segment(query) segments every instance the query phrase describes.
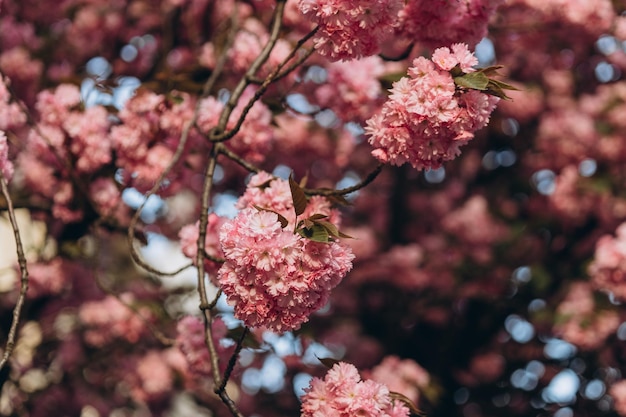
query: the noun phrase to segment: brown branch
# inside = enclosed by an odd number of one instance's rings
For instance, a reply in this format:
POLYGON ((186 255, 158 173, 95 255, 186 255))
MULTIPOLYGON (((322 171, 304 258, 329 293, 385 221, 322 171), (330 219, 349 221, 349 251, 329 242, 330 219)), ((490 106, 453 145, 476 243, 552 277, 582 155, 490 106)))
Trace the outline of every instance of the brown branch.
MULTIPOLYGON (((273 72, 274 75, 271 81, 275 82, 283 78, 294 70, 310 57, 315 51, 314 47, 309 49, 288 67, 281 72, 280 70, 293 58, 298 50, 319 30, 319 26, 317 26, 297 42, 293 49, 277 67, 273 72)), ((257 79, 253 79, 252 81, 257 84, 262 84, 265 80, 257 79)))
MULTIPOLYGON (((253 79, 256 73, 269 58, 270 54, 279 38, 286 0, 277 0, 277 5, 274 13, 270 37, 263 49, 250 66, 233 91, 223 109, 217 126, 210 132, 209 137, 212 142, 221 142, 231 138, 239 129, 240 123, 238 125, 237 130, 233 129, 226 131, 226 126, 230 117, 246 87, 251 84, 251 79, 253 79)), ((247 110, 240 116, 240 121, 247 115, 247 110)))
POLYGON ((204 254, 204 258, 216 263, 224 263, 225 261, 225 259, 208 254, 205 249, 204 254))
POLYGON ((371 172, 367 176, 364 180, 357 184, 353 186, 337 190, 331 189, 312 189, 304 188, 303 191, 308 195, 333 196, 337 196, 349 194, 353 192, 357 191, 363 188, 368 185, 375 180, 382 170, 384 164, 379 163, 377 167, 371 172))
POLYGON ((236 364, 236 362, 243 347, 244 340, 247 335, 249 328, 245 326, 237 342, 235 350, 231 356, 223 377, 222 383, 216 391, 219 396, 219 392, 225 391, 226 386, 229 379, 236 364))
POLYGON ((212 150, 208 165, 205 174, 201 206, 201 213, 199 225, 199 233, 197 243, 197 258, 196 256, 198 289, 200 300, 200 309, 203 313, 205 333, 205 344, 209 351, 211 362, 213 379, 216 387, 214 391, 228 408, 233 416, 238 417, 243 417, 243 415, 238 409, 236 405, 225 390, 218 389, 228 381, 221 377, 219 371, 219 360, 216 347, 213 338, 212 325, 213 317, 212 308, 215 304, 209 303, 206 290, 204 259, 204 250, 206 239, 206 230, 208 222, 208 210, 210 197, 214 180, 215 168, 217 164, 217 159, 224 144, 215 144, 212 150))
MULTIPOLYGON (((214 131, 210 139, 215 142, 223 142, 233 137, 240 129, 248 113, 256 101, 260 99, 271 83, 275 82, 280 77, 284 77, 304 62, 314 52, 313 48, 309 50, 286 70, 281 73, 281 69, 289 62, 300 48, 319 28, 316 27, 298 42, 287 57, 270 73, 255 92, 253 96, 248 102, 242 111, 240 116, 233 128, 225 132, 221 130, 214 131)), ((247 78, 249 82, 253 78, 247 78)))
POLYGON ((8 336, 4 353, 0 363, 0 371, 6 365, 15 347, 15 340, 21 314, 28 289, 29 282, 28 277, 27 263, 22 243, 19 229, 6 180, 0 169, 0 185, 8 206, 8 214, 13 231, 16 244, 16 250, 21 277, 20 282, 20 291, 13 313, 12 321, 8 336))
POLYGON ((220 152, 222 154, 241 166, 248 171, 257 174, 263 170, 250 163, 234 152, 224 146, 225 147, 221 147, 220 152))

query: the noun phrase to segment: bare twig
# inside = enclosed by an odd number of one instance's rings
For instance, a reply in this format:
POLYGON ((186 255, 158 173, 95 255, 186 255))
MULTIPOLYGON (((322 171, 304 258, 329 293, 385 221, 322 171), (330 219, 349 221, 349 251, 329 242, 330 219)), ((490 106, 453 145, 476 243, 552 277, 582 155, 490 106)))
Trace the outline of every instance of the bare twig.
POLYGON ((94 267, 93 273, 94 273, 96 285, 106 294, 114 297, 123 305, 127 308, 146 325, 152 334, 159 342, 165 346, 173 346, 176 340, 167 336, 145 317, 141 313, 135 306, 122 299, 122 297, 111 289, 105 286, 98 277, 98 274, 94 267))
MULTIPOLYGON (((278 0, 274 14, 270 34, 269 40, 260 53, 250 66, 231 94, 228 101, 223 109, 217 126, 210 132, 209 137, 212 142, 222 142, 234 136, 240 127, 240 122, 234 134, 233 129, 226 131, 226 126, 230 117, 246 87, 250 84, 256 73, 269 58, 270 54, 278 40, 282 26, 282 21, 286 0, 278 0)), ((239 120, 246 117, 247 111, 244 110, 239 120)))
POLYGON ((2 172, 0 170, 0 185, 8 206, 8 214, 13 231, 16 244, 16 250, 20 272, 20 291, 13 313, 12 321, 8 336, 4 353, 0 363, 0 371, 8 361, 15 347, 15 341, 18 325, 28 289, 29 282, 28 277, 27 263, 15 214, 8 188, 6 180, 2 172))
POLYGON ((213 316, 212 309, 215 304, 209 303, 206 290, 204 260, 204 248, 206 240, 206 230, 208 222, 208 210, 217 159, 224 145, 217 143, 212 149, 205 175, 201 206, 201 212, 199 226, 199 234, 197 242, 197 271, 198 291, 200 299, 200 309, 203 313, 205 333, 205 343, 209 351, 212 369, 212 374, 215 385, 215 392, 229 409, 232 415, 236 417, 244 417, 228 394, 225 389, 220 389, 221 385, 227 383, 227 379, 221 377, 219 370, 219 360, 216 347, 213 338, 212 326, 213 316))
POLYGON ((377 167, 370 173, 367 176, 364 180, 353 186, 337 190, 331 189, 312 189, 304 188, 303 191, 308 195, 335 196, 346 195, 359 190, 363 188, 368 185, 375 180, 382 170, 384 164, 379 163, 377 167))
MULTIPOLYGON (((300 48, 319 30, 319 26, 317 26, 297 42, 295 46, 292 50, 269 76, 276 74, 272 76, 271 82, 279 81, 298 67, 315 52, 315 48, 310 48, 290 65, 282 71, 280 71, 295 55, 300 48)), ((252 81, 257 84, 262 84, 266 80, 254 79, 252 81)))
POLYGON ((248 171, 256 174, 263 170, 250 163, 234 152, 226 147, 222 147, 220 153, 227 157, 241 166, 248 171))
POLYGON ((221 384, 218 389, 220 392, 225 390, 228 381, 233 370, 240 353, 243 347, 243 343, 248 332, 248 327, 244 327, 239 339, 237 342, 235 350, 231 356, 228 364, 226 369, 224 373, 224 377, 221 384))

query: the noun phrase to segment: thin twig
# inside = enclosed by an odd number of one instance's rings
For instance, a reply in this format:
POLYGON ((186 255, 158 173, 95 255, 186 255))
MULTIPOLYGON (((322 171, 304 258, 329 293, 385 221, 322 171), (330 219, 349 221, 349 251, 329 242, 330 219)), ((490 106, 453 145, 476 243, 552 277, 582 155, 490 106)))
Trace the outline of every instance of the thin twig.
POLYGON ((122 299, 122 297, 111 289, 105 286, 98 277, 98 274, 94 267, 93 273, 94 273, 96 285, 106 294, 114 297, 144 323, 152 334, 159 342, 165 346, 173 346, 176 340, 167 336, 145 317, 141 313, 138 308, 122 299))
POLYGON ((235 417, 243 417, 243 415, 238 409, 236 405, 225 390, 219 390, 220 386, 228 381, 222 378, 219 371, 219 360, 216 347, 213 338, 212 326, 213 316, 211 303, 209 303, 206 290, 204 260, 204 248, 206 240, 206 230, 208 222, 208 214, 209 202, 213 184, 215 169, 220 151, 224 145, 217 143, 212 149, 205 175, 201 206, 201 212, 199 224, 199 233, 197 243, 198 250, 196 259, 197 267, 197 271, 198 291, 200 299, 200 309, 203 313, 205 333, 205 343, 209 351, 212 369, 212 374, 214 381, 216 387, 214 391, 235 417))
POLYGON ((234 152, 226 147, 221 147, 220 153, 227 157, 241 166, 248 171, 257 174, 263 170, 250 163, 234 152))
MULTIPOLYGON (((270 33, 270 37, 263 49, 242 77, 230 96, 222 111, 218 124, 209 134, 210 140, 214 142, 222 142, 232 137, 237 132, 231 133, 234 129, 226 131, 226 126, 230 117, 246 87, 251 84, 251 79, 253 79, 256 73, 269 58, 270 54, 279 38, 286 0, 278 0, 274 14, 270 33)), ((245 111, 239 119, 245 118, 247 111, 245 111)))
POLYGON ((237 360, 242 349, 244 340, 247 335, 249 328, 245 326, 237 342, 235 350, 231 356, 228 364, 226 369, 224 373, 224 377, 221 384, 218 389, 218 393, 225 390, 228 380, 229 380, 237 360))
POLYGON ((346 195, 359 190, 363 188, 368 185, 375 180, 382 170, 384 164, 379 163, 377 167, 371 172, 367 176, 364 180, 357 184, 353 186, 337 190, 324 188, 318 189, 313 189, 303 188, 303 191, 308 195, 333 196, 337 196, 346 195))
POLYGON ((21 277, 20 282, 20 292, 13 312, 13 316, 4 353, 0 363, 0 369, 1 371, 8 361, 15 347, 15 341, 18 325, 28 289, 29 283, 28 276, 27 263, 23 247, 20 233, 14 210, 5 177, 0 169, 0 185, 8 206, 8 214, 13 231, 16 244, 16 250, 21 277))
MULTIPOLYGON (((271 74, 275 74, 272 78, 272 82, 275 82, 283 78, 294 70, 310 57, 315 51, 314 47, 309 49, 288 67, 281 71, 280 71, 295 55, 300 48, 319 30, 319 25, 313 29, 297 42, 295 46, 287 56, 283 60, 271 74)), ((252 81, 257 84, 262 84, 265 80, 257 79, 253 79, 252 81)))
POLYGON ((216 263, 224 263, 225 261, 225 259, 208 254, 205 249, 204 254, 204 258, 216 263))

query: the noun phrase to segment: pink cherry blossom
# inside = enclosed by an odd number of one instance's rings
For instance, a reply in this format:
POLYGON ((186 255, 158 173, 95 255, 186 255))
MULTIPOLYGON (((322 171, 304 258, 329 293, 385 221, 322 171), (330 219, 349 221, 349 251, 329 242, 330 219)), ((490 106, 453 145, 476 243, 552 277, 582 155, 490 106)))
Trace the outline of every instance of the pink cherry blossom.
POLYGON ((330 292, 351 268, 353 256, 348 247, 336 242, 322 243, 310 241, 293 232, 289 227, 282 227, 277 214, 246 207, 237 216, 223 225, 220 232, 220 240, 226 261, 218 272, 218 280, 229 302, 235 309, 235 316, 251 327, 265 327, 279 333, 299 328, 311 314, 320 308, 327 302, 330 292))
POLYGON ((401 0, 300 0, 299 5, 301 12, 320 27, 314 38, 315 47, 318 53, 334 61, 339 60, 350 60, 376 54, 380 49, 380 43, 391 34, 393 30, 398 24, 398 13, 403 5, 401 0))
POLYGON ((616 230, 616 236, 605 235, 598 239, 593 262, 589 266, 588 270, 595 288, 612 293, 617 297, 621 299, 626 299, 626 224, 622 223, 616 230))
POLYGON ((443 162, 456 158, 460 153, 460 147, 473 138, 475 131, 485 126, 499 99, 476 90, 458 90, 450 73, 445 68, 458 63, 471 72, 474 62, 465 45, 454 45, 453 49, 441 48, 436 53, 434 62, 422 57, 415 59, 412 66, 408 71, 409 77, 405 77, 394 83, 388 101, 382 106, 382 111, 367 121, 366 132, 370 137, 368 142, 375 148, 372 154, 381 161, 395 165, 401 165, 408 162, 416 169, 438 169, 443 162))
POLYGON ((353 365, 343 362, 339 362, 332 367, 323 379, 313 378, 302 399, 301 417, 318 417, 327 416, 348 417, 358 415, 373 417, 399 416, 409 417, 409 409, 403 404, 397 401, 392 401, 389 390, 385 385, 368 379, 362 381, 357 370, 353 365))

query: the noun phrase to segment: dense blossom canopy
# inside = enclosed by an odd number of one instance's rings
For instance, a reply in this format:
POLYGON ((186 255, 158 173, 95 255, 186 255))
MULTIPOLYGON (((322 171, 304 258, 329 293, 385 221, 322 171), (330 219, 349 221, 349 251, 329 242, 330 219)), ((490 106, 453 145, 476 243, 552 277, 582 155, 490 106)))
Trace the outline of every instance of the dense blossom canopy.
POLYGON ((27 417, 56 416, 293 416, 626 417, 626 81, 626 3, 612 0, 95 0, 0 0, 0 243, 0 415, 27 417))

